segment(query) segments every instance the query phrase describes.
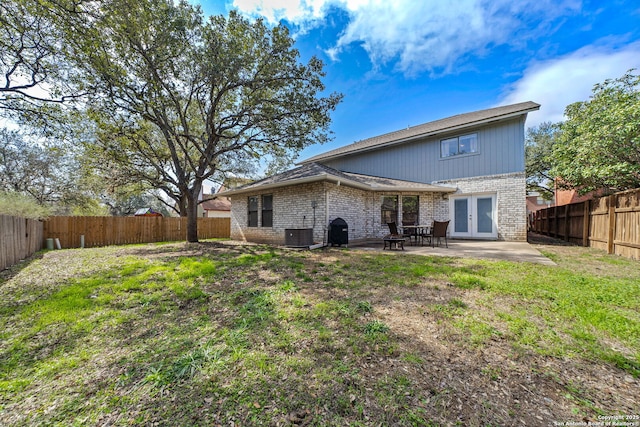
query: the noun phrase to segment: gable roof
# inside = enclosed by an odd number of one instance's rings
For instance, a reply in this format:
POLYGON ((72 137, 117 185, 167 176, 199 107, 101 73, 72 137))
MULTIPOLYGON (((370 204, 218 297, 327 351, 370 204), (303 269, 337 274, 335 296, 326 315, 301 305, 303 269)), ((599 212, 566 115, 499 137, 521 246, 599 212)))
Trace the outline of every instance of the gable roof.
POLYGON ((219 196, 227 196, 250 193, 288 186, 314 182, 325 181, 369 191, 391 191, 436 192, 453 192, 457 190, 449 186, 428 184, 373 176, 344 172, 313 162, 298 167, 266 178, 244 186, 222 192, 219 196))
POLYGON ((520 116, 539 109, 541 105, 529 101, 521 103, 493 108, 457 115, 396 131, 363 140, 314 156, 297 164, 304 164, 319 161, 332 159, 361 152, 373 150, 387 146, 398 144, 451 131, 461 131, 468 128, 492 122, 520 116))

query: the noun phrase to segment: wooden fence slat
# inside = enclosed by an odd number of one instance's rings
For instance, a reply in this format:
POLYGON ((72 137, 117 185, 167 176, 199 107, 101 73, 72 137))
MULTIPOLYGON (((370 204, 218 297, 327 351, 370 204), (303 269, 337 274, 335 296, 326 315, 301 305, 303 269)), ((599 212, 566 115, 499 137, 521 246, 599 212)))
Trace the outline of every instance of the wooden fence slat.
POLYGON ((583 225, 582 242, 582 246, 589 246, 589 235, 590 221, 589 214, 590 202, 591 201, 587 200, 583 202, 583 225))
POLYGON ((43 223, 38 220, 29 219, 4 215, 0 215, 0 270, 11 266, 23 259, 29 257, 42 248, 43 223))
POLYGON ((582 202, 539 210, 532 217, 532 228, 535 232, 549 235, 579 244, 607 251, 611 254, 615 254, 631 258, 640 259, 640 189, 634 189, 582 202))
POLYGON ((607 250, 609 254, 614 254, 614 241, 615 233, 616 217, 615 213, 616 199, 616 195, 611 195, 608 200, 609 206, 609 217, 608 231, 607 250))
MULTIPOLYGON (((140 217, 51 217, 44 223, 44 235, 40 238, 41 246, 47 237, 59 238, 63 248, 80 248, 80 236, 85 235, 85 247, 94 247, 112 245, 133 244, 169 241, 186 241, 186 218, 140 217)), ((230 238, 230 218, 198 218, 198 239, 230 238)))
MULTIPOLYGON (((78 248, 81 244, 81 236, 84 235, 85 247, 91 247, 135 243, 147 243, 163 241, 182 241, 186 239, 186 218, 138 217, 52 217, 43 222, 36 220, 0 215, 0 270, 8 267, 45 247, 47 238, 59 239, 62 248, 78 248)), ((219 238, 228 238, 230 234, 230 218, 198 218, 198 239, 219 238)))

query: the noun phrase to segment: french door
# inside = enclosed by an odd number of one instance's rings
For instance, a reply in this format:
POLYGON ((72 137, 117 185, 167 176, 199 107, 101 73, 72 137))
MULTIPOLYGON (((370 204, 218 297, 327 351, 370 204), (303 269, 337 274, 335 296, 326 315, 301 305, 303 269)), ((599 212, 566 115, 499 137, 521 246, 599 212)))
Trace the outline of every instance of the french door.
POLYGON ((450 201, 450 212, 452 212, 452 223, 450 226, 450 237, 496 239, 497 237, 496 210, 496 194, 475 194, 477 195, 451 196, 450 201))

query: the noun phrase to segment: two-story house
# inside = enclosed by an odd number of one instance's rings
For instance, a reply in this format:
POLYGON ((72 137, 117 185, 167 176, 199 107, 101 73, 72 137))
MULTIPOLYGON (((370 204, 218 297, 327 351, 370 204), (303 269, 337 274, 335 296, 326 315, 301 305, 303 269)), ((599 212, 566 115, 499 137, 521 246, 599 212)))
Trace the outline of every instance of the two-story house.
POLYGON ((298 168, 222 193, 231 199, 231 238, 239 240, 284 244, 286 229, 311 229, 314 242, 326 242, 329 223, 338 216, 347 222, 349 241, 380 238, 389 232, 387 222, 429 224, 434 220, 450 220, 449 237, 525 241, 527 228, 524 150, 524 124, 528 113, 539 109, 539 103, 525 102, 453 116, 371 138, 320 154, 300 162, 298 168))

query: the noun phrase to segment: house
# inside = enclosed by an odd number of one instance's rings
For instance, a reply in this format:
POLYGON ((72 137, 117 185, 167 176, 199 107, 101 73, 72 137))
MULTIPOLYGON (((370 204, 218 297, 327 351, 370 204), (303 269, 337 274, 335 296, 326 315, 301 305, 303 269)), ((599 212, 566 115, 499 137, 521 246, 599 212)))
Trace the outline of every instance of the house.
POLYGON ((201 189, 198 200, 198 216, 208 218, 230 218, 231 214, 231 200, 227 197, 218 195, 227 189, 232 189, 250 183, 251 179, 236 177, 227 177, 222 185, 218 189, 215 194, 204 194, 204 189, 201 189))
POLYGON ((528 220, 528 231, 533 229, 535 213, 539 210, 545 209, 550 207, 555 206, 553 201, 549 200, 545 200, 538 192, 532 192, 526 195, 526 208, 528 220))
POLYGON ((611 192, 604 189, 600 189, 588 192, 584 194, 580 194, 580 189, 570 189, 562 186, 562 181, 559 177, 554 180, 554 200, 555 206, 561 206, 569 204, 578 203, 588 200, 590 200, 608 195, 611 192))
POLYGON ((526 196, 526 206, 527 214, 532 214, 539 210, 548 208, 555 205, 553 201, 549 200, 545 200, 540 194, 536 192, 532 192, 526 196))
POLYGON ((539 103, 526 102, 453 116, 363 140, 315 156, 300 162, 295 169, 221 193, 231 199, 231 239, 281 244, 285 242, 285 230, 309 229, 315 243, 326 242, 329 223, 340 217, 347 222, 349 241, 380 238, 389 232, 387 222, 429 224, 434 220, 450 220, 449 237, 525 241, 527 229, 525 167, 524 162, 524 124, 528 113, 539 109, 539 103))
POLYGON ((226 197, 222 197, 215 195, 205 195, 204 200, 200 203, 199 207, 202 213, 202 217, 209 218, 230 218, 231 214, 231 201, 226 197))

